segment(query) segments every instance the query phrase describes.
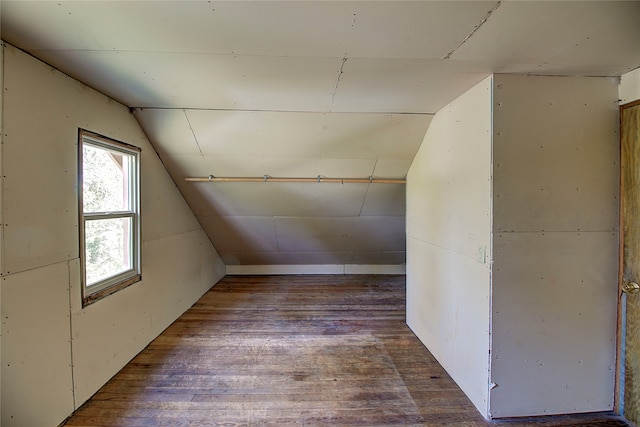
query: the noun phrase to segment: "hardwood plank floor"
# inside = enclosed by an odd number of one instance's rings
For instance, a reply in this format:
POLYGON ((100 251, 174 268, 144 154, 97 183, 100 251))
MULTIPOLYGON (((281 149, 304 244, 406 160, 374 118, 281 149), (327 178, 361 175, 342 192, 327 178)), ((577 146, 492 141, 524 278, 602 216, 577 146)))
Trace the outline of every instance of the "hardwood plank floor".
POLYGON ((514 420, 490 423, 484 420, 466 397, 405 324, 405 276, 230 276, 222 280, 125 367, 67 421, 66 426, 289 426, 430 426, 449 425, 474 427, 492 425, 525 426, 622 426, 630 425, 610 413, 514 420))

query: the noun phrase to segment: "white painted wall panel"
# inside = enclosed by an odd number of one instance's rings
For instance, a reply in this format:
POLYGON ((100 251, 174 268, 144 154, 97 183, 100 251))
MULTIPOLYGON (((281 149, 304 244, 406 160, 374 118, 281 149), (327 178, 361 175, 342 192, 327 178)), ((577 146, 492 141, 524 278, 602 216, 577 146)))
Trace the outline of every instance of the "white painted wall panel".
POLYGON ((227 266, 227 275, 245 275, 249 274, 266 275, 288 275, 311 274, 326 274, 337 275, 344 274, 371 275, 369 274, 400 275, 405 274, 405 265, 368 265, 348 264, 344 265, 336 264, 323 264, 303 265, 299 264, 289 265, 285 264, 277 265, 231 265, 227 266))
MULTIPOLYGON (((10 404, 19 416, 39 417, 37 422, 19 423, 15 425, 56 425, 78 407, 163 329, 224 275, 224 265, 171 180, 139 126, 126 107, 113 101, 9 46, 5 51, 5 70, 11 70, 11 79, 5 74, 4 123, 10 130, 9 144, 4 144, 3 164, 12 163, 12 179, 5 180, 2 205, 4 218, 14 218, 16 224, 29 228, 23 232, 4 232, 5 275, 3 282, 13 280, 15 268, 30 269, 18 275, 31 278, 27 286, 12 286, 8 294, 2 287, 3 316, 9 302, 11 312, 30 316, 9 346, 2 346, 2 352, 38 358, 38 366, 20 378, 19 405, 10 404), (77 133, 79 126, 140 147, 142 151, 142 281, 84 308, 81 307, 81 286, 78 249, 76 170, 77 133), (37 333, 30 331, 31 323, 39 326, 37 333), (73 351, 73 377, 71 371, 73 351)), ((6 393, 8 381, 15 381, 15 375, 3 371, 3 399, 13 399, 13 393, 6 393)), ((6 420, 9 412, 3 411, 6 420)))
POLYGON ((481 413, 486 416, 488 412, 490 280, 490 265, 484 257, 477 258, 478 248, 490 254, 491 209, 491 78, 487 78, 436 114, 409 171, 407 186, 407 323, 461 387, 481 413))
POLYGON ((410 236, 473 258, 478 245, 489 247, 489 230, 491 207, 491 106, 489 102, 492 90, 486 83, 490 80, 485 79, 482 84, 476 86, 462 97, 447 106, 436 115, 418 154, 414 160, 408 175, 407 194, 407 210, 408 232, 410 236))
POLYGON ((209 238, 203 229, 199 229, 199 235, 200 247, 199 251, 201 262, 200 282, 205 288, 210 288, 212 284, 216 283, 225 276, 226 266, 216 248, 212 244, 209 238))
MULTIPOLYGON (((143 348, 153 339, 151 319, 152 306, 147 295, 152 293, 152 282, 142 281, 83 309, 72 312, 72 321, 74 368, 74 388, 77 407, 90 397, 143 348)), ((80 289, 73 288, 72 293, 78 294, 80 289)))
POLYGON ((635 101, 640 99, 640 67, 634 70, 621 76, 620 84, 619 89, 619 93, 620 103, 623 104, 635 101))
POLYGON ((4 230, 4 260, 3 273, 13 273, 68 260, 78 257, 77 200, 75 171, 77 167, 75 145, 78 129, 73 127, 70 115, 83 107, 74 103, 69 94, 78 92, 79 87, 73 80, 51 73, 42 73, 41 69, 29 66, 36 61, 8 46, 4 53, 5 57, 4 78, 6 89, 4 93, 4 136, 3 153, 5 161, 3 166, 4 230), (43 103, 39 99, 59 99, 61 104, 43 103), (39 97, 24 95, 31 92, 39 93, 39 97), (69 126, 57 126, 53 123, 67 123, 69 126), (10 108, 19 104, 22 108, 10 108))
POLYGON ((495 180, 494 184, 495 204, 494 217, 495 231, 556 231, 617 230, 618 217, 614 215, 619 203, 617 189, 618 181, 618 122, 616 80, 603 78, 544 78, 498 75, 494 95, 494 160, 495 180))
POLYGON ((186 232, 201 229, 200 225, 161 162, 149 145, 145 144, 145 152, 141 157, 141 183, 142 187, 141 202, 141 213, 143 221, 142 232, 142 240, 148 241, 186 232))
POLYGON ((489 283, 489 264, 482 264, 473 259, 409 236, 407 240, 407 324, 456 382, 483 415, 487 413, 488 395, 489 337, 490 331, 488 316, 490 302, 489 283))
MULTIPOLYGON (((76 399, 80 404, 96 392, 105 382, 191 305, 224 275, 224 266, 200 228, 153 239, 143 240, 142 281, 83 309, 78 304, 73 307, 74 372, 76 399)), ((80 294, 80 290, 72 288, 72 295, 80 294)))
MULTIPOLYGON (((214 274, 202 274, 210 270, 211 256, 217 254, 209 252, 206 258, 202 256, 211 245, 204 237, 202 230, 196 230, 144 242, 143 249, 142 282, 130 287, 86 308, 81 307, 78 300, 72 307, 75 394, 78 405, 90 397, 134 356, 209 289, 224 273, 224 266, 218 261, 214 274)), ((79 295, 79 280, 72 284, 72 295, 79 295)))
POLYGON ((354 264, 350 265, 345 265, 344 274, 371 274, 394 275, 406 275, 406 266, 403 264, 379 264, 375 265, 367 264, 354 264))
POLYGON ((613 408, 617 295, 617 265, 613 261, 618 248, 618 232, 550 233, 527 233, 497 233, 494 238, 493 309, 492 381, 498 385, 491 391, 491 416, 498 417, 579 412, 607 411, 613 408))
POLYGON ((55 426, 62 422, 74 409, 71 375, 71 345, 69 331, 69 271, 66 261, 52 265, 2 277, 0 291, 2 295, 2 395, 1 404, 3 409, 0 424, 6 427, 39 426, 55 426))
POLYGON ((392 265, 405 264, 406 262, 406 253, 403 249, 402 251, 357 251, 354 253, 353 262, 355 264, 384 264, 384 263, 392 265))
MULTIPOLYGON (((202 230, 194 230, 146 242, 144 248, 146 255, 142 273, 144 282, 150 283, 153 288, 153 293, 148 293, 147 302, 150 306, 152 338, 158 335, 205 293, 221 276, 214 277, 213 281, 206 282, 201 280, 201 271, 211 270, 212 259, 203 259, 199 255, 203 252, 202 245, 208 242, 202 240, 202 230)), ((214 264, 218 272, 223 268, 219 261, 214 264)))
POLYGON ((609 410, 613 408, 614 361, 617 308, 618 173, 617 81, 606 78, 543 77, 495 75, 494 80, 494 268, 492 286, 492 379, 498 386, 491 391, 490 416, 498 417, 609 410))
POLYGON ((301 217, 324 216, 357 216, 360 212, 368 184, 355 184, 323 183, 319 184, 311 183, 220 183, 195 182, 182 186, 185 195, 190 202, 193 210, 199 216, 297 216, 301 217))
POLYGON ((389 250, 396 251, 404 249, 405 245, 402 231, 405 227, 404 217, 371 217, 315 217, 311 218, 279 217, 275 218, 276 231, 280 250, 285 251, 318 252, 329 249, 349 251, 354 250, 389 250))
POLYGON ((299 265, 231 265, 227 266, 227 275, 287 275, 310 274, 318 275, 319 274, 328 274, 333 275, 340 274, 344 274, 344 265, 299 265))
POLYGON ((278 250, 278 245, 274 220, 272 217, 260 216, 234 216, 212 217, 204 216, 200 218, 204 230, 213 236, 213 243, 216 248, 222 252, 273 252, 278 250))
POLYGON ((360 215, 365 216, 404 216, 406 212, 405 203, 405 197, 406 189, 404 184, 373 184, 368 187, 361 210, 360 215))
POLYGON ((316 251, 304 252, 295 251, 251 252, 222 252, 222 258, 227 266, 236 265, 300 265, 299 269, 295 270, 300 274, 313 274, 313 269, 305 270, 305 266, 314 265, 341 265, 353 263, 354 257, 354 251, 327 251, 318 252, 316 251))
POLYGON ((287 251, 269 252, 222 252, 222 258, 227 266, 240 264, 247 265, 285 265, 288 263, 297 264, 302 266, 318 264, 327 265, 343 264, 346 265, 350 264, 361 265, 366 264, 371 266, 380 265, 396 265, 405 264, 405 250, 391 251, 369 251, 365 250, 347 251, 334 251, 312 252, 287 251))

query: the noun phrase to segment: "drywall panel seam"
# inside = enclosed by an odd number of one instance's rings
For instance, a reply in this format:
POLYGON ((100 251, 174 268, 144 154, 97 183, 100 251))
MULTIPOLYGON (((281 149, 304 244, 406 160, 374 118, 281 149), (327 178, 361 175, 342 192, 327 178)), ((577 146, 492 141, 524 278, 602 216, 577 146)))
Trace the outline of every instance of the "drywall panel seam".
POLYGON ((437 248, 441 249, 454 254, 462 256, 471 258, 475 258, 475 254, 471 254, 468 252, 461 251, 450 247, 439 245, 435 243, 425 240, 407 233, 407 237, 431 246, 437 248))
POLYGON ((501 6, 502 2, 498 1, 493 8, 488 11, 486 15, 479 23, 455 48, 442 58, 444 60, 450 59, 453 54, 473 36, 488 20, 495 11, 501 6))
POLYGON ((494 89, 494 75, 490 76, 490 92, 489 90, 490 104, 489 134, 490 142, 490 167, 489 198, 491 202, 489 204, 489 225, 488 248, 486 252, 488 257, 487 262, 489 267, 488 276, 489 274, 488 299, 488 311, 487 315, 488 321, 489 347, 487 355, 487 395, 485 411, 483 417, 491 418, 490 410, 491 396, 491 390, 496 386, 492 381, 492 376, 491 372, 492 366, 492 358, 491 356, 493 344, 493 320, 492 316, 493 310, 493 236, 494 186, 494 89))
POLYGON ((223 108, 197 108, 193 107, 189 108, 165 107, 145 107, 135 106, 129 108, 134 112, 142 110, 179 110, 187 112, 192 111, 232 112, 274 113, 290 113, 313 114, 356 114, 381 115, 385 116, 390 115, 406 115, 429 116, 435 116, 436 112, 405 112, 383 111, 332 111, 329 113, 323 110, 306 110, 302 111, 298 110, 276 109, 263 109, 223 108))
POLYGON ((278 228, 276 225, 275 217, 272 217, 271 220, 274 232, 276 248, 277 253, 278 252, 280 252, 280 242, 278 234, 278 228))
POLYGON ((196 145, 201 156, 204 157, 201 147, 197 139, 195 132, 187 114, 185 110, 183 110, 183 113, 187 122, 189 126, 189 128, 193 136, 194 141, 196 145))
POLYGON ((330 104, 330 108, 333 106, 335 98, 344 70, 345 63, 346 63, 348 59, 345 55, 342 59, 342 60, 338 74, 334 88, 331 97, 330 104))
POLYGON ((47 263, 24 269, 16 270, 12 272, 2 272, 2 276, 6 277, 28 272, 35 270, 38 270, 42 268, 53 266, 60 264, 67 264, 72 261, 79 260, 79 258, 74 258, 62 260, 47 263))
POLYGON ((68 277, 67 288, 69 299, 69 310, 68 314, 69 324, 69 334, 70 356, 71 380, 71 393, 73 405, 73 408, 77 408, 76 403, 75 391, 74 364, 73 333, 72 307, 72 285, 71 287, 72 280, 70 262, 67 262, 67 269, 68 277))

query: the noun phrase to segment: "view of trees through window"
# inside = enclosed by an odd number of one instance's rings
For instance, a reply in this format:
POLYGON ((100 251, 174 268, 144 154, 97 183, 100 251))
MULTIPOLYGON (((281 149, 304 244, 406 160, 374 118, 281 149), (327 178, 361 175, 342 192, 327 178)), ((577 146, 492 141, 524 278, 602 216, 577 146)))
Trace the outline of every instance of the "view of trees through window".
POLYGON ((132 169, 133 156, 91 145, 85 143, 83 147, 83 209, 85 216, 85 261, 86 285, 88 286, 132 268, 131 243, 132 216, 110 218, 102 215, 131 210, 129 192, 129 185, 132 169))

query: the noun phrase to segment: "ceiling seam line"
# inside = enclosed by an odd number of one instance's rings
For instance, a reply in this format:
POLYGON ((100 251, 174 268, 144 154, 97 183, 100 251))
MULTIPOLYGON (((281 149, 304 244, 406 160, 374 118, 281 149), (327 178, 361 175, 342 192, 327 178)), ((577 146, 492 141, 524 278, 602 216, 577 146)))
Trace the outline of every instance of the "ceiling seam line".
POLYGON ((136 106, 134 107, 128 107, 132 110, 139 110, 137 111, 150 110, 167 111, 172 110, 193 111, 222 112, 253 112, 258 113, 262 112, 285 113, 323 114, 331 113, 336 114, 364 114, 387 115, 405 115, 428 116, 435 116, 436 112, 405 112, 383 111, 348 111, 304 110, 288 110, 266 109, 230 109, 221 108, 173 107, 144 107, 136 106))
POLYGON ((491 10, 490 9, 483 19, 480 22, 473 30, 473 31, 464 38, 461 43, 446 55, 441 60, 446 60, 450 59, 453 54, 464 44, 485 24, 493 13, 502 5, 502 1, 498 1, 491 10))
POLYGON ((340 83, 340 81, 343 74, 344 65, 348 59, 346 56, 342 58, 342 60, 340 68, 336 81, 331 98, 330 105, 331 108, 334 104, 334 100, 340 83))
POLYGON ((202 157, 205 157, 195 134, 195 132, 188 118, 186 110, 183 109, 182 111, 187 122, 190 130, 193 136, 194 142, 195 142, 202 157))
MULTIPOLYGON (((360 209, 357 217, 361 217, 362 215, 368 194, 368 192, 372 184, 368 184, 366 188, 365 192, 360 209)), ((377 165, 378 159, 375 159, 373 168, 371 173, 370 180, 375 174, 375 170, 377 165)))
POLYGON ((279 241, 278 231, 276 223, 276 218, 277 217, 273 216, 271 218, 274 232, 276 245, 276 252, 280 253, 281 252, 280 248, 279 241))
MULTIPOLYGON (((62 52, 85 53, 123 53, 146 54, 164 54, 214 56, 245 57, 272 58, 315 59, 330 59, 328 60, 339 59, 345 59, 335 55, 320 55, 316 56, 289 54, 269 54, 214 52, 176 51, 148 50, 128 49, 119 49, 115 48, 109 49, 86 49, 64 48, 31 48, 25 53, 34 52, 62 52)), ((352 55, 351 58, 358 59, 373 60, 380 59, 385 60, 389 59, 396 60, 437 60, 437 58, 432 56, 417 56, 413 55, 405 56, 390 56, 352 55)))

